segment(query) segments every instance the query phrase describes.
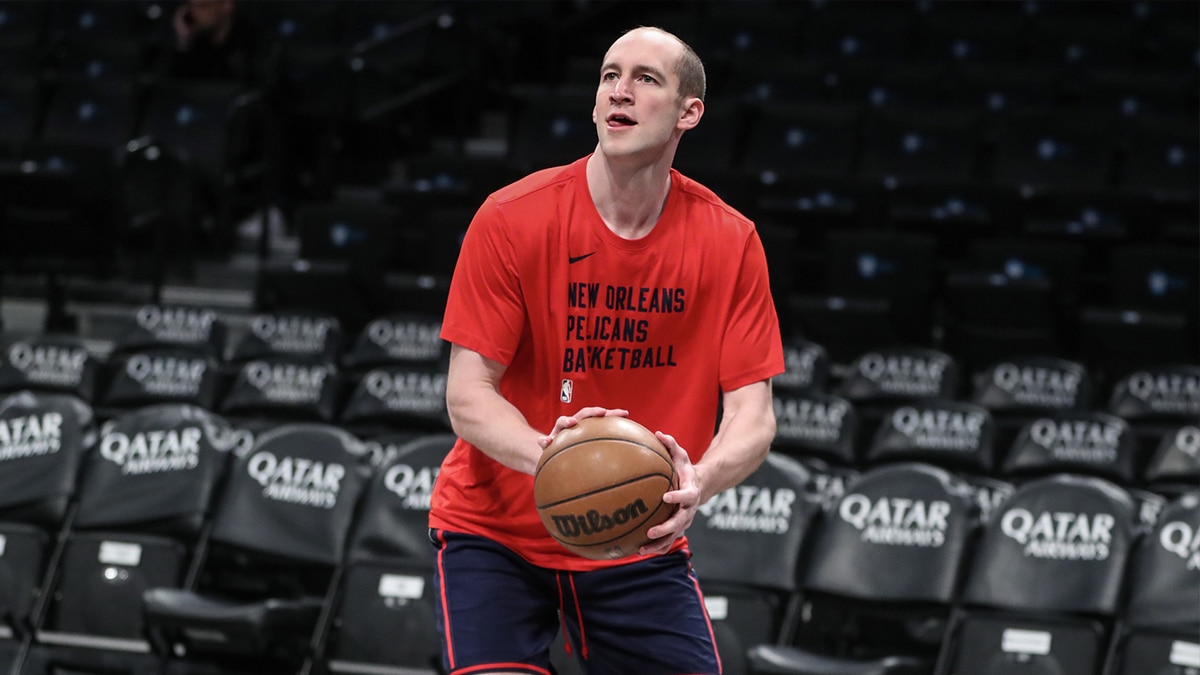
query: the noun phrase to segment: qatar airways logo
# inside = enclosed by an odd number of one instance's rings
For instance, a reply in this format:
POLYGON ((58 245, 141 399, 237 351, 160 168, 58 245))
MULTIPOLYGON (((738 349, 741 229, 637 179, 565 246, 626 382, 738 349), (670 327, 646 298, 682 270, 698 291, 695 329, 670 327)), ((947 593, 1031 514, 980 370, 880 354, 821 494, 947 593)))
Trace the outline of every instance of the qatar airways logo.
POLYGON ((125 374, 140 385, 148 393, 163 396, 177 397, 198 395, 208 368, 207 359, 137 354, 130 357, 125 366, 125 374))
POLYGON ((384 486, 399 498, 404 509, 426 511, 430 509, 433 486, 437 478, 439 471, 439 467, 415 467, 404 464, 397 464, 386 471, 384 478, 384 486))
POLYGON ((0 419, 0 461, 15 460, 47 455, 58 452, 62 447, 62 436, 63 414, 56 412, 46 413, 0 419))
POLYGON ((775 397, 774 402, 778 435, 785 438, 811 442, 832 443, 836 442, 842 437, 844 420, 850 411, 850 404, 843 400, 834 400, 830 401, 775 397))
POLYGON ((1185 561, 1187 571, 1200 571, 1200 530, 1183 521, 1173 521, 1163 525, 1160 531, 1158 542, 1163 549, 1185 561))
POLYGON ((944 545, 952 508, 948 502, 940 500, 926 500, 896 497, 881 497, 876 499, 857 493, 851 493, 839 503, 838 514, 840 518, 862 532, 862 540, 871 544, 935 548, 944 545))
POLYGON ((269 451, 259 451, 248 460, 247 469, 249 476, 263 487, 263 496, 268 499, 317 508, 331 509, 336 506, 346 468, 340 463, 325 463, 308 459, 288 456, 280 457, 269 451))
POLYGON ((997 366, 992 373, 992 381, 995 386, 1009 395, 1013 402, 1022 405, 1056 408, 1072 408, 1078 400, 1083 379, 1082 374, 1074 370, 1041 366, 1019 366, 1013 363, 1004 363, 997 366))
POLYGON ((1142 401, 1153 411, 1160 414, 1200 414, 1200 375, 1193 373, 1178 373, 1174 372, 1152 373, 1143 371, 1132 374, 1128 380, 1128 392, 1135 398, 1142 401))
POLYGON ((810 386, 814 383, 816 363, 822 352, 817 348, 809 346, 802 348, 786 347, 784 351, 785 365, 785 372, 775 377, 776 383, 782 386, 801 388, 810 386))
POLYGON ((892 394, 914 396, 936 396, 940 393, 945 376, 945 372, 950 363, 949 357, 944 355, 928 356, 902 354, 896 355, 873 352, 865 355, 859 360, 858 371, 864 378, 873 383, 882 391, 892 394))
POLYGON ((1001 532, 1022 546, 1024 557, 1052 560, 1104 561, 1110 556, 1112 544, 1112 531, 1117 520, 1110 513, 1097 513, 1093 514, 1055 511, 1032 512, 1022 508, 1015 508, 1003 513, 1000 523, 1001 532))
POLYGON ((89 354, 86 348, 48 345, 35 345, 24 342, 16 342, 9 346, 7 352, 7 360, 14 368, 22 373, 27 381, 32 384, 58 386, 77 386, 82 380, 84 370, 89 354))
POLYGON ((390 358, 408 361, 434 361, 440 358, 443 346, 440 336, 441 324, 417 321, 378 319, 368 324, 366 331, 367 339, 386 353, 390 358))
POLYGON ((191 344, 207 342, 211 336, 213 327, 218 317, 215 311, 187 308, 165 308, 148 304, 138 309, 135 315, 136 324, 153 335, 159 340, 165 342, 191 344))
POLYGON ((1033 421, 1029 428, 1029 437, 1032 442, 1048 450, 1055 459, 1063 461, 1097 463, 1114 463, 1118 458, 1122 438, 1128 426, 1115 418, 1111 421, 1083 420, 1059 420, 1043 418, 1033 421))
POLYGON ((1185 426, 1176 431, 1171 441, 1171 447, 1179 452, 1196 461, 1200 461, 1200 427, 1194 426, 1185 426))
POLYGON ((249 328, 252 335, 269 345, 277 352, 299 354, 310 354, 322 352, 331 334, 338 325, 336 321, 328 318, 315 317, 259 315, 252 320, 249 328))
POLYGON ((331 367, 324 365, 276 364, 259 361, 253 361, 246 364, 243 371, 245 378, 249 385, 260 392, 266 400, 277 403, 315 403, 320 400, 326 381, 332 373, 331 367))
POLYGON ((979 449, 984 425, 988 418, 988 414, 981 411, 964 411, 941 409, 920 409, 909 405, 895 409, 890 418, 890 424, 916 447, 926 449, 937 449, 959 451, 974 451, 979 449))
POLYGON ((369 395, 382 402, 389 411, 427 414, 441 412, 445 408, 446 373, 406 372, 397 372, 385 370, 372 370, 363 377, 362 386, 369 395))
POLYGON ((772 488, 747 485, 743 485, 723 491, 698 508, 708 518, 707 527, 713 530, 747 532, 782 535, 788 532, 792 521, 793 506, 798 497, 796 491, 789 488, 772 488))
POLYGON ((141 431, 132 435, 118 432, 107 433, 100 439, 99 452, 101 457, 120 466, 123 474, 144 474, 191 470, 199 466, 200 446, 204 433, 199 426, 141 431))

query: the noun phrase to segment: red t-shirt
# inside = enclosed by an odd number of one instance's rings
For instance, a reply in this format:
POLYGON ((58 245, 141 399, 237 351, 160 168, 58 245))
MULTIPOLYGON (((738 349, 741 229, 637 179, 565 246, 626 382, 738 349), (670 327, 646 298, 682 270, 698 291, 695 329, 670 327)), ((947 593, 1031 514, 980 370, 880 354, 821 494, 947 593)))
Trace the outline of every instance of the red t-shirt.
MULTIPOLYGON (((465 236, 450 289, 441 337, 508 366, 499 388, 535 429, 549 433, 557 417, 591 406, 628 409, 630 418, 651 429, 671 433, 696 462, 710 444, 716 427, 720 393, 776 376, 784 370, 779 324, 769 286, 765 254, 752 222, 721 201, 712 191, 672 170, 669 196, 657 224, 647 236, 633 242, 609 231, 597 212, 586 184, 586 157, 567 166, 540 171, 494 193, 481 205, 465 236)), ((610 566, 628 561, 592 561, 570 553, 549 536, 534 507, 532 476, 510 470, 460 439, 441 467, 432 498, 431 527, 490 537, 540 566, 577 571, 610 566)))

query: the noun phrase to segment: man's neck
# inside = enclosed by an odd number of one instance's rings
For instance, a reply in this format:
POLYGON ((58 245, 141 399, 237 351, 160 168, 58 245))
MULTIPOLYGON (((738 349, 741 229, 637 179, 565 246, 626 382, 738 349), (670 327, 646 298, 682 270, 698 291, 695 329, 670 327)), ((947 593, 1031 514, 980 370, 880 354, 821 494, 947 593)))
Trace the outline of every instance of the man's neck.
POLYGON ((610 162, 601 152, 595 152, 588 161, 586 169, 589 190, 598 213, 608 228, 623 239, 635 240, 646 236, 653 230, 664 208, 670 189, 670 163, 647 165, 630 168, 610 162))

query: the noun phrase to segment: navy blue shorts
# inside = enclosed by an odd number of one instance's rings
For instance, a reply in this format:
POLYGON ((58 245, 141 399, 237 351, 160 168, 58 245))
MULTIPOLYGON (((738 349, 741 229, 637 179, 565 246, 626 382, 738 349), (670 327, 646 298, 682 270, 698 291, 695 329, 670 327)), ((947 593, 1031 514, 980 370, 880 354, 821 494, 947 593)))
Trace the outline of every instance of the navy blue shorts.
POLYGON ((550 675, 550 648, 562 625, 567 628, 567 647, 591 675, 719 675, 721 670, 712 631, 698 583, 686 550, 617 567, 587 572, 561 571, 534 566, 507 548, 486 538, 432 529, 430 536, 437 550, 435 581, 438 593, 437 617, 442 639, 443 667, 452 675, 497 671, 550 675))

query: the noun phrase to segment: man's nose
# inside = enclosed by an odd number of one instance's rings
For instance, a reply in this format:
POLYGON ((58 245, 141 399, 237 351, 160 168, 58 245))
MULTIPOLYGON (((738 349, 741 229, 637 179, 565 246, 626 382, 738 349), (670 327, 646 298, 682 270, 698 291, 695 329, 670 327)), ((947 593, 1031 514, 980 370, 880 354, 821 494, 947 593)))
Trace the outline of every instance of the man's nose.
POLYGON ((616 100, 626 100, 630 98, 630 93, 628 87, 628 79, 621 77, 615 83, 611 93, 612 98, 616 100))

